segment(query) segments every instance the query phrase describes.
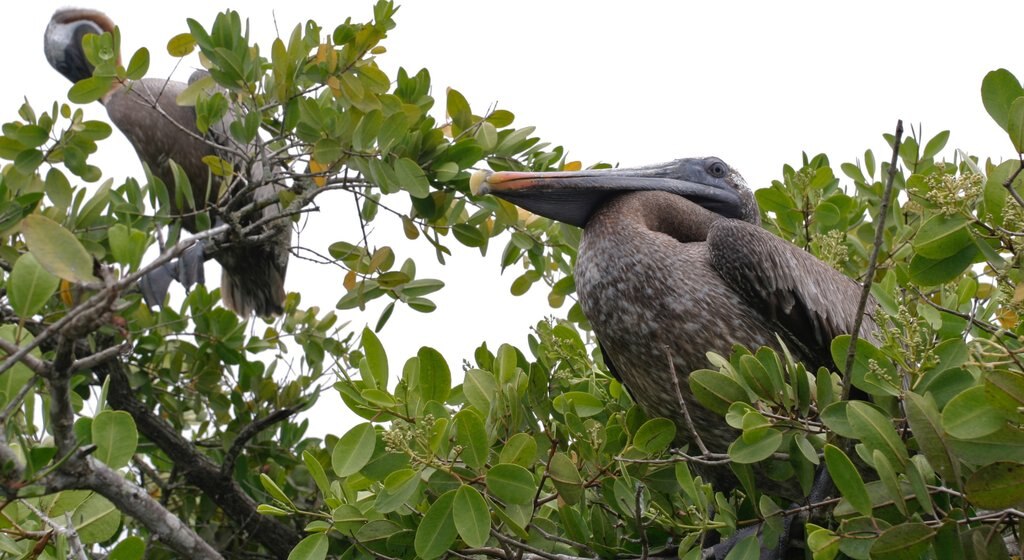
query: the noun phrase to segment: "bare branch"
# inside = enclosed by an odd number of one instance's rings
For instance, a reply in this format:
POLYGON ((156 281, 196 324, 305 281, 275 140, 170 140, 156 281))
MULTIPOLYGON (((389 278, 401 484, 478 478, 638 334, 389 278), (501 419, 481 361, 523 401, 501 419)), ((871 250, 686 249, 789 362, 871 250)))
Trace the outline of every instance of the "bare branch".
POLYGON ((20 505, 31 511, 45 524, 50 527, 52 531, 63 536, 67 539, 72 557, 81 560, 89 560, 81 541, 70 519, 70 515, 66 513, 65 525, 58 524, 43 512, 26 500, 20 500, 20 505))
POLYGON ((226 476, 230 476, 234 468, 235 461, 249 440, 260 432, 288 418, 297 412, 295 409, 284 408, 275 412, 248 425, 241 431, 232 444, 221 466, 221 473, 226 476))
POLYGON ((903 132, 903 125, 902 120, 898 120, 895 133, 892 156, 887 179, 878 214, 872 251, 870 256, 857 311, 852 329, 850 343, 843 372, 842 400, 848 400, 851 391, 852 369, 856 352, 856 345, 870 293, 881 247, 883 243, 885 224, 892 195, 893 185, 897 167, 899 153, 903 132))

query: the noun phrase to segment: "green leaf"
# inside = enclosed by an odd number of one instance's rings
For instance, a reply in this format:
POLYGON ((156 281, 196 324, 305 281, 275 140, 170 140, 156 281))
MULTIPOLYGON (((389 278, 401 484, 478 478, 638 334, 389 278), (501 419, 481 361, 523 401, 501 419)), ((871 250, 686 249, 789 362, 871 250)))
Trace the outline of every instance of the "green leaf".
POLYGON ((294 510, 295 506, 291 500, 271 478, 266 473, 260 473, 260 483, 270 496, 282 504, 294 510))
POLYGON ((737 439, 728 447, 728 454, 734 462, 742 464, 754 463, 766 459, 776 452, 783 441, 783 432, 769 427, 756 430, 748 436, 748 432, 744 432, 743 437, 737 439))
POLYGON ((552 405, 556 411, 562 414, 574 413, 581 418, 591 417, 604 412, 605 405, 602 400, 590 393, 579 391, 567 391, 556 396, 552 401, 552 405))
POLYGON ((896 432, 890 419, 869 404, 859 401, 851 401, 847 409, 847 413, 851 427, 859 439, 872 450, 880 451, 892 463, 901 467, 905 466, 909 458, 905 445, 896 432))
POLYGON ((288 556, 288 560, 324 560, 327 555, 329 547, 329 541, 326 534, 318 532, 308 536, 301 540, 295 547, 288 556))
POLYGON ((982 101, 986 110, 996 123, 1007 131, 1011 105, 1016 99, 1024 94, 1024 89, 1016 77, 1006 69, 998 69, 987 74, 983 80, 981 88, 982 101))
POLYGON ((487 460, 489 449, 486 430, 483 419, 473 409, 463 409, 455 415, 454 419, 456 430, 456 440, 462 448, 461 458, 470 468, 477 469, 483 467, 487 460))
POLYGON ((841 538, 832 531, 807 523, 807 545, 811 552, 813 560, 832 560, 838 553, 840 548, 841 538))
POLYGON ((144 556, 146 548, 146 542, 141 537, 135 536, 130 536, 120 541, 110 552, 106 560, 141 560, 144 556))
POLYGON ((1024 94, 1014 100, 1010 106, 1007 130, 1012 143, 1015 149, 1018 153, 1024 152, 1024 94))
POLYGON ((414 546, 417 555, 426 560, 437 557, 443 554, 455 540, 458 534, 453 516, 453 512, 456 490, 451 490, 441 495, 430 507, 421 521, 416 531, 414 546))
POLYGON ((452 121, 458 129, 463 130, 468 129, 472 124, 472 115, 470 111, 470 107, 464 96, 456 90, 449 88, 447 91, 447 112, 452 121))
POLYGON ((560 496, 568 505, 575 505, 583 496, 582 478, 576 466, 568 456, 561 452, 557 452, 552 455, 548 465, 548 474, 560 496))
POLYGON ((489 509, 483 496, 474 488, 468 485, 463 485, 457 491, 454 499, 453 510, 454 523, 458 533, 467 546, 476 548, 484 546, 488 540, 491 526, 489 509))
POLYGON ((113 77, 108 77, 92 76, 74 84, 68 92, 68 98, 71 102, 79 104, 86 104, 91 103, 100 99, 110 91, 113 85, 113 77))
POLYGON ((935 534, 935 530, 922 523, 906 523, 900 525, 896 525, 884 531, 878 538, 871 547, 870 552, 872 560, 919 560, 935 534))
POLYGON ((425 401, 433 400, 443 404, 447 400, 451 390, 451 374, 447 364, 442 355, 432 348, 422 347, 417 354, 419 365, 419 391, 425 401))
POLYGON ((20 317, 26 319, 31 317, 41 310, 46 303, 56 291, 59 285, 59 279, 45 270, 31 253, 25 253, 16 261, 7 284, 9 301, 15 313, 20 317))
POLYGON ((323 467, 314 455, 308 451, 303 451, 302 459, 321 494, 325 497, 331 495, 330 483, 327 478, 326 473, 323 467))
POLYGON ((149 69, 150 59, 148 50, 144 47, 136 51, 131 58, 126 71, 126 77, 130 80, 139 80, 143 78, 149 69))
POLYGON ((21 228, 30 252, 34 255, 40 265, 54 275, 74 283, 94 282, 98 281, 93 274, 93 259, 74 235, 59 224, 41 215, 33 214, 24 218, 21 228))
POLYGON ((759 560, 760 556, 760 548, 757 535, 751 535, 737 542, 726 556, 724 560, 759 560))
POLYGON ((121 512, 110 502, 99 494, 89 493, 87 498, 75 508, 71 516, 71 521, 77 531, 81 542, 87 545, 105 541, 114 536, 121 524, 121 512))
POLYGON ((998 510, 1021 507, 1024 503, 1024 464, 1009 462, 996 462, 978 469, 968 479, 965 486, 965 490, 969 501, 976 506, 983 509, 998 510))
POLYGON ((670 444, 674 441, 676 433, 676 427, 674 422, 665 418, 654 418, 644 423, 636 432, 633 438, 633 446, 646 453, 655 454, 659 453, 667 449, 670 444))
POLYGON ((1004 416, 988 402, 983 384, 965 390, 948 402, 941 415, 942 427, 951 436, 962 439, 973 439, 991 434, 1002 428, 1006 423, 1004 416))
POLYGON ((824 455, 828 470, 833 480, 843 497, 847 499, 853 508, 863 515, 870 517, 872 513, 872 506, 870 498, 861 476, 852 462, 841 449, 830 444, 825 444, 824 455))
POLYGON ((409 158, 404 157, 397 160, 394 165, 395 174, 398 178, 400 185, 412 196, 416 198, 424 198, 428 196, 430 192, 430 185, 424 172, 416 162, 409 158))
POLYGON ((486 483, 489 493, 504 502, 511 504, 529 504, 533 502, 537 489, 536 482, 532 473, 525 468, 517 464, 501 463, 490 468, 486 475, 486 483))
POLYGON ((377 336, 368 328, 364 328, 361 337, 361 343, 368 367, 371 374, 377 387, 384 388, 388 388, 389 370, 389 365, 385 349, 377 336))
POLYGON ((117 469, 127 465, 135 452, 138 442, 138 434, 134 420, 128 412, 111 410, 102 410, 93 420, 91 429, 92 441, 97 447, 95 454, 96 458, 112 468, 117 469))
POLYGON ((420 477, 418 472, 407 468, 391 472, 384 480, 384 488, 377 495, 373 508, 380 513, 389 513, 397 510, 404 505, 415 493, 420 483, 420 477))
POLYGON ((930 395, 922 396, 915 393, 906 393, 904 404, 908 422, 918 447, 946 483, 956 489, 960 486, 959 463, 946 441, 946 436, 941 424, 941 418, 934 400, 930 395))
POLYGON ((499 463, 511 463, 526 467, 531 466, 537 458, 537 442, 530 434, 521 432, 514 435, 507 440, 501 450, 499 456, 499 463))
POLYGON ((191 53, 196 46, 196 39, 189 33, 181 33, 171 38, 167 44, 167 51, 170 56, 177 58, 181 58, 191 53))
POLYGON ((702 369, 691 373, 688 380, 691 390, 698 401, 710 410, 721 415, 726 413, 733 402, 749 402, 746 391, 731 377, 717 371, 702 369))
POLYGON ((967 219, 961 214, 946 215, 939 213, 928 219, 921 227, 913 241, 913 246, 917 253, 930 259, 944 259, 955 254, 972 242, 967 219))
POLYGON ((376 433, 372 424, 367 422, 356 425, 339 439, 332 452, 332 466, 336 475, 340 477, 346 477, 356 473, 368 463, 376 446, 376 433))
POLYGON ((954 254, 942 259, 932 259, 919 255, 913 255, 910 264, 910 273, 911 281, 920 286, 934 286, 943 284, 956 278, 973 263, 979 251, 973 243, 964 247, 954 254))
POLYGON ((935 135, 932 139, 928 141, 924 149, 923 156, 925 158, 931 158, 937 155, 945 146, 948 140, 950 133, 948 130, 944 130, 935 135))

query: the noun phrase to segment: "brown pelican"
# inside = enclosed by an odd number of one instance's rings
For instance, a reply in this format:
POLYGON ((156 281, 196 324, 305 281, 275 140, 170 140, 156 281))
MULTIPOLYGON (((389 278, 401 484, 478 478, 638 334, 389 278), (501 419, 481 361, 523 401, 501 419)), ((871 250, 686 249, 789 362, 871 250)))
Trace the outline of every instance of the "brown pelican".
MULTIPOLYGON (((228 156, 218 153, 218 146, 232 145, 224 122, 214 125, 205 137, 197 130, 195 108, 177 105, 176 98, 189 84, 161 79, 144 79, 134 82, 114 81, 112 88, 100 101, 106 108, 110 119, 132 144, 139 157, 168 188, 172 214, 180 217, 183 226, 194 234, 198 229, 190 208, 180 208, 174 190, 175 182, 170 160, 181 166, 189 180, 197 209, 211 208, 217 201, 218 188, 209 188, 210 170, 202 158, 212 155, 228 156)), ((279 220, 269 227, 275 228, 269 239, 255 244, 241 240, 215 252, 214 256, 223 267, 222 296, 225 305, 244 317, 253 312, 261 316, 281 314, 285 294, 283 284, 287 266, 291 234, 290 227, 279 220)), ((48 61, 58 71, 73 82, 90 77, 94 68, 85 57, 82 40, 85 35, 112 32, 115 24, 100 11, 80 9, 61 9, 54 14, 45 32, 45 53, 48 61)), ((279 182, 262 180, 262 165, 253 164, 247 178, 255 186, 249 199, 259 201, 277 197, 283 187, 279 182)), ((203 256, 190 253, 193 264, 183 267, 181 282, 187 284, 200 278, 203 256)), ((250 223, 261 218, 269 219, 280 214, 280 204, 269 204, 256 216, 242 218, 250 223)), ((153 281, 164 286, 154 295, 162 302, 168 278, 153 281)), ((240 147, 235 143, 235 152, 256 153, 256 147, 240 147)))
MULTIPOLYGON (((777 334, 796 358, 809 367, 833 366, 829 349, 833 337, 853 330, 861 287, 810 254, 762 229, 757 203, 742 177, 719 158, 682 159, 650 167, 569 172, 478 172, 471 183, 475 191, 501 197, 539 215, 584 228, 575 269, 575 280, 580 304, 599 341, 609 369, 649 414, 676 419, 682 442, 694 443, 670 375, 673 370, 695 430, 711 452, 723 453, 737 434, 718 415, 702 407, 688 390, 687 375, 695 369, 710 367, 706 352, 729 355, 735 343, 753 349, 763 346, 779 349, 777 334)), ((720 489, 733 480, 727 469, 710 469, 703 473, 720 489)), ((876 326, 867 312, 859 336, 871 339, 876 326)), ((792 491, 781 490, 788 497, 800 496, 792 491)))

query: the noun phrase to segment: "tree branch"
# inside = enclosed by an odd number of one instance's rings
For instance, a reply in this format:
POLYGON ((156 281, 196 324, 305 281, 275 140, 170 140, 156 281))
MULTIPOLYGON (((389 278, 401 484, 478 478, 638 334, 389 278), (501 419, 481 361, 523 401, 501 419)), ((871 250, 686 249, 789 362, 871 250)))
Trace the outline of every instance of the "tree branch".
POLYGON ((879 255, 884 238, 884 230, 896 172, 900 147, 903 133, 903 125, 902 120, 898 120, 895 133, 892 156, 886 185, 883 193, 878 215, 872 252, 869 259, 868 266, 851 334, 851 338, 843 371, 842 400, 847 400, 850 394, 852 382, 852 369, 856 352, 856 345, 870 293, 879 255))
POLYGON ((235 461, 249 440, 260 432, 279 422, 285 420, 297 412, 293 409, 286 408, 277 411, 246 426, 239 434, 234 441, 229 449, 221 466, 220 473, 225 476, 230 476, 234 468, 235 461))
POLYGON ((117 359, 112 359, 97 366, 97 373, 110 378, 108 401, 113 408, 126 411, 133 417, 140 433, 162 450, 175 465, 188 483, 195 486, 207 496, 242 530, 278 558, 286 558, 302 537, 298 531, 275 518, 259 514, 256 503, 233 478, 221 472, 221 468, 208 457, 198 452, 194 446, 169 424, 154 413, 149 406, 136 399, 123 364, 117 359))

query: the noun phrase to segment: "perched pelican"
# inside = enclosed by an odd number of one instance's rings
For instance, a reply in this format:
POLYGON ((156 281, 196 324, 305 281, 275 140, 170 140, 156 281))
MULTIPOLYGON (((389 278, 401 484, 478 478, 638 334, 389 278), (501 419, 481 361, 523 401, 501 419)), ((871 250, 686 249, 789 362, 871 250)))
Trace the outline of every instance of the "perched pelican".
MULTIPOLYGON (((682 159, 650 167, 569 172, 478 172, 471 184, 477 193, 491 193, 539 215, 584 228, 574 272, 579 301, 598 338, 608 367, 649 414, 676 419, 681 442, 693 443, 670 373, 675 371, 682 396, 697 433, 711 452, 724 453, 737 434, 716 414, 702 407, 689 391, 686 379, 693 370, 711 367, 705 354, 710 351, 729 356, 735 343, 753 349, 763 346, 779 349, 777 334, 796 358, 812 369, 832 365, 829 348, 833 337, 853 331, 861 287, 810 254, 760 228, 757 201, 741 176, 718 157, 682 159)), ((708 469, 702 473, 722 490, 735 481, 727 469, 708 469)), ((873 301, 864 318, 859 336, 874 339, 873 301)))
MULTIPOLYGON (((232 156, 218 153, 218 145, 235 147, 237 151, 256 153, 257 147, 232 145, 224 122, 214 125, 205 137, 197 129, 195 108, 177 105, 176 98, 189 84, 161 79, 143 79, 125 83, 115 80, 111 89, 100 101, 106 108, 110 119, 132 144, 139 157, 168 188, 172 214, 179 216, 184 227, 194 233, 198 227, 190 209, 179 208, 174 190, 175 184, 170 159, 181 166, 190 181, 197 209, 209 208, 217 202, 217 188, 209 188, 210 170, 202 158, 215 154, 230 161, 232 156)), ((279 220, 268 226, 273 232, 268 239, 255 243, 237 240, 213 254, 223 268, 222 297, 226 306, 243 316, 253 313, 262 316, 280 315, 285 296, 284 283, 292 232, 286 221, 279 220)), ((84 55, 82 42, 84 35, 114 31, 114 23, 100 11, 81 9, 61 9, 54 14, 45 32, 45 53, 50 65, 73 82, 90 77, 94 69, 84 55)), ((256 188, 239 181, 233 189, 252 188, 248 201, 276 198, 284 186, 278 181, 261 181, 263 168, 255 162, 246 177, 256 188)), ((191 253, 192 263, 183 267, 181 282, 186 284, 201 278, 202 254, 191 253)), ((269 219, 281 213, 280 205, 275 203, 244 219, 242 225, 264 218, 269 219)), ((162 302, 169 279, 164 277, 162 289, 156 289, 155 298, 162 302)))

